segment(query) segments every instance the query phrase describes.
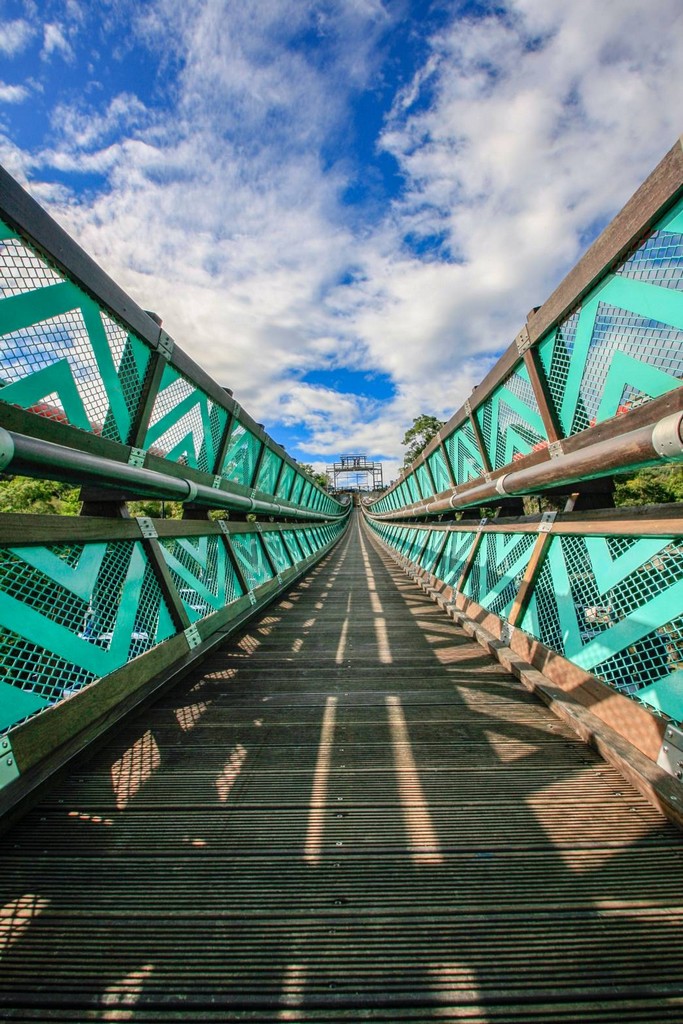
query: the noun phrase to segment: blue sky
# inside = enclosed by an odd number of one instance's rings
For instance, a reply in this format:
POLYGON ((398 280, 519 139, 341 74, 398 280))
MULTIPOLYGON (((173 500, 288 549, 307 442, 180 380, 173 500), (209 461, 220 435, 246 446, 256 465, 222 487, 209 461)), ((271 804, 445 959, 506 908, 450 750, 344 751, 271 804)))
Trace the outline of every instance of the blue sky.
POLYGON ((0 160, 142 306, 159 312, 169 333, 300 460, 322 466, 342 452, 357 451, 386 460, 388 480, 402 458, 401 436, 414 417, 424 412, 447 418, 464 400, 523 324, 527 311, 542 301, 681 133, 683 10, 679 0, 504 0, 481 3, 433 0, 0 0, 0 160))

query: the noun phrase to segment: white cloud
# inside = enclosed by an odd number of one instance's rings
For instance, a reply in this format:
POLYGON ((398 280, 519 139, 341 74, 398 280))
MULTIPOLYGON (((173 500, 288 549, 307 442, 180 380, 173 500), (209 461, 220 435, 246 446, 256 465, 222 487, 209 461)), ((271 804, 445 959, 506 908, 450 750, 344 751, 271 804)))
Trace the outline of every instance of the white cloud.
POLYGON ((35 30, 27 20, 21 19, 0 22, 0 52, 8 57, 12 57, 22 52, 27 46, 35 34, 35 30))
POLYGON ((0 82, 0 103, 16 104, 24 102, 30 94, 28 89, 22 85, 13 85, 0 82))
POLYGON ((56 23, 48 23, 44 25, 44 37, 43 46, 41 54, 42 59, 49 59, 53 54, 58 54, 65 60, 70 63, 74 61, 75 55, 71 44, 66 36, 64 27, 56 23))
MULTIPOLYGON (((311 457, 353 449, 401 458, 400 436, 422 411, 445 418, 459 406, 517 332, 528 309, 542 302, 584 249, 586 236, 619 208, 674 141, 680 130, 682 16, 679 0, 651 0, 645 16, 641 0, 506 1, 505 16, 455 21, 432 38, 422 67, 397 93, 380 144, 397 162, 406 185, 378 222, 359 228, 339 200, 352 172, 322 156, 344 128, 353 91, 375 85, 382 64, 377 42, 389 24, 391 6, 368 0, 337 0, 326 5, 302 0, 261 0, 253 4, 161 0, 136 8, 136 31, 165 63, 171 107, 150 109, 131 93, 116 95, 102 111, 86 103, 56 109, 50 149, 33 155, 32 178, 53 168, 105 175, 108 188, 78 199, 35 182, 34 193, 49 196, 53 211, 143 307, 157 309, 171 335, 257 417, 305 424, 311 457), (300 381, 307 369, 334 364, 390 373, 397 394, 379 406, 300 381), (293 44, 304 32, 319 42, 305 51, 293 44)), ((44 45, 70 59, 74 40, 56 25, 47 25, 44 45)), ((12 154, 25 172, 27 156, 12 154)))

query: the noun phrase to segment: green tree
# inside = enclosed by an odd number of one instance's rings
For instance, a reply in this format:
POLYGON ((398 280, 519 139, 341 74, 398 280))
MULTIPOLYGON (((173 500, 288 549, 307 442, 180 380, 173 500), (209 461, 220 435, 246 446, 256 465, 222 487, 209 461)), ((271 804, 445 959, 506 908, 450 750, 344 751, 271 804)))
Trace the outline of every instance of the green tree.
POLYGON ((444 422, 431 415, 422 414, 414 419, 412 425, 405 433, 401 444, 409 446, 404 456, 404 468, 411 464, 443 426, 444 422))
POLYGON ((616 506, 630 506, 667 503, 683 501, 683 464, 671 464, 644 468, 615 482, 614 500, 616 506))
POLYGON ((79 497, 80 489, 64 483, 18 476, 7 476, 0 479, 0 512, 7 513, 78 515, 80 511, 81 503, 79 497))
POLYGON ((299 468, 302 472, 307 473, 322 489, 328 489, 330 484, 330 479, 327 473, 323 472, 317 472, 311 464, 306 464, 300 463, 299 468))

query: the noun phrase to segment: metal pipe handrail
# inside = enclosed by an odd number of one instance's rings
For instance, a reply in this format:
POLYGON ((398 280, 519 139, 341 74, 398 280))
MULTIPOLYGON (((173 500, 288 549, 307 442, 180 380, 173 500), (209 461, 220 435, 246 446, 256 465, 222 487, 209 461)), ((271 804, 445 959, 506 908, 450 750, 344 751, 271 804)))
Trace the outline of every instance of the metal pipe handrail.
POLYGON ((188 479, 122 463, 75 449, 0 428, 0 470, 74 484, 96 485, 110 489, 124 488, 129 492, 144 498, 194 503, 209 508, 267 515, 293 517, 310 521, 326 521, 340 519, 348 514, 348 507, 339 513, 329 514, 309 510, 283 502, 271 502, 241 494, 231 489, 227 480, 219 487, 209 487, 188 479))
POLYGON ((513 470, 494 479, 475 482, 472 486, 454 489, 435 501, 414 503, 399 510, 379 514, 367 513, 371 518, 384 521, 437 515, 507 497, 521 496, 589 479, 596 479, 635 466, 641 467, 666 461, 683 459, 683 413, 677 412, 668 416, 622 434, 519 470, 513 470))

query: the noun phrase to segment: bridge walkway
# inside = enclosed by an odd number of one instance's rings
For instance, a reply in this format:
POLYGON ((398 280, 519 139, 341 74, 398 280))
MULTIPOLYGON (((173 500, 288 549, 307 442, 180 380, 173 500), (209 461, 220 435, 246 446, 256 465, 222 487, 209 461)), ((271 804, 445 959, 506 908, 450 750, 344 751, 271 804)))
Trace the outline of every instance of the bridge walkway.
POLYGON ((683 851, 679 833, 471 641, 412 583, 355 520, 338 548, 237 638, 128 724, 87 763, 81 763, 3 838, 0 860, 0 1018, 9 1021, 280 1021, 657 1022, 683 1019, 681 920, 683 851))

